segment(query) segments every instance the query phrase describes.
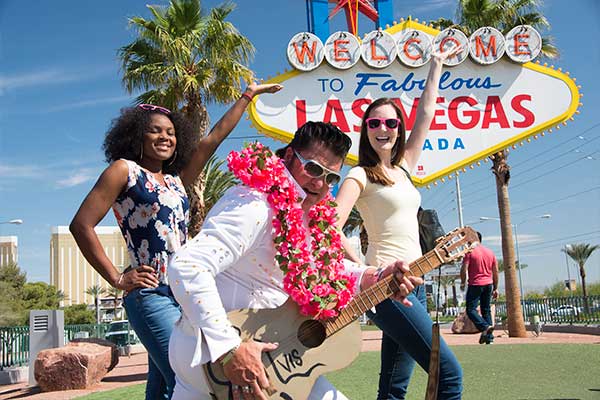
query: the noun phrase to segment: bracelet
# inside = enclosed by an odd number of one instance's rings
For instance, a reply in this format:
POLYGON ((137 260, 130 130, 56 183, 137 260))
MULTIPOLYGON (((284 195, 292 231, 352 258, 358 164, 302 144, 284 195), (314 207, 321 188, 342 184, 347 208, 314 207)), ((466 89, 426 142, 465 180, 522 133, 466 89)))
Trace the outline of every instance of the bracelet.
POLYGON ((252 102, 253 99, 254 98, 245 92, 241 94, 240 100, 241 98, 245 98, 250 102, 252 102))
POLYGON ((380 267, 379 267, 376 272, 377 281, 379 281, 380 280, 383 273, 385 269, 386 268, 380 267))
POLYGON ((237 345, 235 346, 224 354, 221 359, 220 362, 223 367, 233 358, 234 354, 237 350, 239 347, 239 345, 237 345))
POLYGON ((115 286, 116 286, 120 285, 124 276, 124 273, 121 273, 117 282, 115 286))

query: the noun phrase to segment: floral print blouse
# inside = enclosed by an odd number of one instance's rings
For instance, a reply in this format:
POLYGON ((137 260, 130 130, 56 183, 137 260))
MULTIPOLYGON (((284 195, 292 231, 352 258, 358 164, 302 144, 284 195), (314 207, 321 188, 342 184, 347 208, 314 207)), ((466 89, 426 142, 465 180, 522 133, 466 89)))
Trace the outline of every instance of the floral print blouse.
POLYGON ((155 269, 160 283, 168 284, 167 267, 171 255, 186 241, 189 218, 189 202, 182 181, 178 176, 164 174, 164 185, 157 180, 154 175, 131 160, 122 160, 127 163, 129 170, 127 185, 123 192, 118 196, 112 208, 127 245, 131 266, 135 268, 141 265, 148 265, 155 269))

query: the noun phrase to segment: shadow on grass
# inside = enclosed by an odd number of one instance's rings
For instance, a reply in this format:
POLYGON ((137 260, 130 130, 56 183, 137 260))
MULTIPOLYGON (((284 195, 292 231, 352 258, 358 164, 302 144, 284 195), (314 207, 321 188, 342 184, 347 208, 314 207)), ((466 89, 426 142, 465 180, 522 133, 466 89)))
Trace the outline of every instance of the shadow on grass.
POLYGON ((132 382, 139 381, 144 382, 147 378, 147 373, 137 373, 139 374, 135 374, 120 376, 116 376, 106 377, 101 381, 106 382, 119 382, 123 383, 128 382, 132 382))

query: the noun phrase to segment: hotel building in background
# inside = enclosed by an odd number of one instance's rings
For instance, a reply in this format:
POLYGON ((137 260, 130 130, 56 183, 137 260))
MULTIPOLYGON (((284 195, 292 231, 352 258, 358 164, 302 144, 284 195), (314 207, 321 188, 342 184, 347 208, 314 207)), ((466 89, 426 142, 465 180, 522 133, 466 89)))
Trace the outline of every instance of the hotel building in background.
POLYGON ((18 263, 18 240, 17 236, 0 236, 0 266, 6 265, 10 263, 18 263))
MULTIPOLYGON (((66 301, 60 302, 65 306, 84 303, 89 304, 95 303, 93 297, 85 293, 86 289, 94 285, 100 285, 108 290, 110 286, 94 269, 84 258, 67 226, 51 227, 50 254, 50 284, 63 291, 66 297, 66 301)), ((118 227, 98 226, 95 230, 107 256, 118 269, 122 270, 129 265, 129 258, 125 242, 118 227)))

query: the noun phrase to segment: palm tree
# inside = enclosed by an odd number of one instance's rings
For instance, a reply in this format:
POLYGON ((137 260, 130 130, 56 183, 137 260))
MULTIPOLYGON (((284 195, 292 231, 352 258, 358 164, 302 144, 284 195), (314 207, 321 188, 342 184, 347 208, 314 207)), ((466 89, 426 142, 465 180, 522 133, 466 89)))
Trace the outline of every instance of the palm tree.
MULTIPOLYGON (((468 36, 481 27, 488 26, 495 27, 505 35, 514 27, 520 25, 530 25, 542 32, 551 28, 548 21, 540 11, 542 0, 459 0, 454 21, 443 18, 431 22, 442 28, 455 27, 463 32, 468 36)), ((553 38, 542 34, 542 42, 541 57, 552 59, 559 57, 559 50, 553 43, 553 38)))
POLYGON ((122 292, 120 289, 111 286, 108 290, 107 293, 109 296, 113 298, 113 315, 115 319, 117 315, 118 301, 121 296, 122 292))
MULTIPOLYGON (((546 30, 550 28, 548 21, 539 11, 540 5, 540 0, 459 0, 456 13, 456 21, 441 19, 433 22, 443 28, 453 26, 469 35, 480 27, 489 26, 495 27, 505 34, 516 25, 527 24, 539 30, 546 30)), ((504 271, 507 308, 509 337, 525 337, 526 333, 521 304, 519 286, 516 274, 514 244, 511 227, 510 207, 508 191, 508 183, 510 179, 510 168, 507 162, 508 150, 503 150, 489 157, 493 162, 492 170, 495 176, 502 240, 502 252, 506 267, 504 271)), ((553 45, 550 37, 544 35, 541 55, 547 58, 556 58, 559 54, 558 49, 553 45)))
POLYGON ((366 254, 368 246, 368 235, 363 223, 363 220, 359 212, 356 207, 353 207, 344 225, 342 230, 347 237, 357 229, 359 229, 359 236, 362 254, 366 254))
MULTIPOLYGON (((212 9, 206 16, 202 12, 199 0, 171 0, 168 7, 148 6, 154 18, 147 20, 141 17, 132 17, 129 22, 137 29, 138 37, 133 42, 121 48, 118 53, 124 73, 122 80, 128 92, 145 91, 136 98, 136 103, 153 103, 184 112, 192 123, 198 128, 201 137, 206 134, 209 121, 206 106, 212 103, 228 103, 239 97, 244 81, 252 81, 253 72, 247 67, 254 53, 254 47, 246 37, 240 34, 233 25, 225 20, 235 7, 231 2, 212 9)), ((187 189, 191 202, 190 234, 194 235, 198 231, 205 213, 205 202, 202 196, 205 179, 202 173, 197 181, 187 189)))
POLYGON ((584 300, 584 306, 586 314, 590 313, 589 312, 589 308, 587 296, 586 284, 585 277, 586 279, 586 274, 584 266, 587 260, 595 250, 597 250, 600 246, 598 245, 594 245, 581 243, 579 244, 571 244, 564 247, 561 251, 565 252, 569 257, 577 263, 579 267, 579 271, 581 278, 581 283, 584 300))
MULTIPOLYGON (((504 259, 499 259, 497 260, 498 272, 504 272, 505 270, 505 266, 503 260, 504 259)), ((528 266, 528 264, 523 264, 521 265, 517 259, 515 262, 515 267, 517 270, 522 269, 526 269, 528 266)))
MULTIPOLYGON (((216 156, 212 156, 208 161, 204 169, 203 174, 205 178, 205 184, 203 194, 205 205, 204 211, 207 212, 220 199, 227 189, 237 184, 237 181, 234 175, 230 172, 221 168, 226 160, 217 160, 216 156)), ((205 214, 201 216, 204 220, 205 214)))
POLYGON ((447 290, 448 286, 453 286, 453 297, 454 295, 453 301, 454 307, 457 302, 456 296, 455 287, 456 276, 443 275, 435 278, 443 289, 444 291, 445 306, 446 310, 450 307, 447 290))
POLYGON ((85 290, 85 293, 93 297, 94 299, 95 308, 96 312, 96 323, 99 324, 100 322, 100 314, 99 303, 100 297, 106 293, 106 289, 103 287, 99 285, 92 285, 85 290))
POLYGON ((492 170, 495 176, 501 230, 505 285, 506 298, 508 331, 510 337, 526 337, 526 332, 522 310, 519 286, 516 269, 514 244, 510 210, 510 203, 508 191, 508 185, 510 178, 510 167, 507 162, 508 151, 501 151, 490 157, 493 163, 492 170))

